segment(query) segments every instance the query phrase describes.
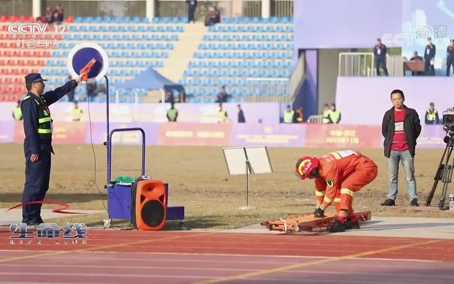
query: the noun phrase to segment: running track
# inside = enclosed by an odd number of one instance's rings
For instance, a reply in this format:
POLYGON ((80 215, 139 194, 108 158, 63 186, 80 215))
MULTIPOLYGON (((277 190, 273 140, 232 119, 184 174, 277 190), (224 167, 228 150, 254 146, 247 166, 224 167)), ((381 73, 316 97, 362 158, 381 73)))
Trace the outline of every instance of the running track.
POLYGON ((356 237, 337 235, 298 235, 264 234, 220 233, 185 231, 171 231, 149 232, 106 230, 89 230, 87 234, 87 245, 56 245, 50 240, 44 240, 41 245, 35 244, 10 244, 11 233, 5 228, 0 228, 0 283, 106 283, 110 284, 123 283, 195 283, 199 284, 220 283, 350 283, 358 284, 387 283, 412 284, 423 283, 454 284, 454 240, 369 237, 356 237))

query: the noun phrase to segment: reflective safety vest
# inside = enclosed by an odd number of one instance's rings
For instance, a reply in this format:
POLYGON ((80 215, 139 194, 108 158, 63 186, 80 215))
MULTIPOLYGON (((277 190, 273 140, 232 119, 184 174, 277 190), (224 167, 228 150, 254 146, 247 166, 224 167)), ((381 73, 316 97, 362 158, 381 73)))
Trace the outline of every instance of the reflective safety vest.
POLYGON ((293 109, 292 111, 285 111, 284 114, 284 118, 283 116, 284 123, 293 123, 294 113, 293 109))
POLYGON ((178 113, 177 109, 173 108, 171 108, 167 111, 167 115, 170 121, 175 121, 176 118, 178 113))
POLYGON ((224 110, 219 110, 218 113, 218 122, 221 123, 226 121, 226 111, 224 110))
POLYGON ((28 94, 27 97, 26 95, 22 101, 23 102, 29 99, 33 99, 34 101, 38 106, 38 134, 40 139, 46 140, 50 140, 52 137, 52 119, 47 107, 42 103, 41 103, 39 99, 33 98, 31 98, 28 94))
POLYGON ((334 110, 336 111, 331 111, 330 116, 333 123, 337 123, 338 120, 340 116, 340 111, 338 110, 334 110))
POLYGON ((329 117, 329 116, 332 111, 330 110, 324 110, 322 114, 323 118, 322 121, 325 125, 326 124, 330 122, 329 117))
POLYGON ((13 115, 16 121, 17 120, 21 120, 22 118, 22 112, 20 107, 15 107, 13 111, 13 115))
POLYGON ((436 119, 437 112, 435 109, 432 114, 431 112, 430 114, 430 112, 428 109, 427 112, 426 116, 427 120, 431 121, 435 121, 436 119))
POLYGON ((74 108, 73 111, 73 120, 80 120, 82 116, 83 111, 81 110, 83 109, 78 108, 74 108))

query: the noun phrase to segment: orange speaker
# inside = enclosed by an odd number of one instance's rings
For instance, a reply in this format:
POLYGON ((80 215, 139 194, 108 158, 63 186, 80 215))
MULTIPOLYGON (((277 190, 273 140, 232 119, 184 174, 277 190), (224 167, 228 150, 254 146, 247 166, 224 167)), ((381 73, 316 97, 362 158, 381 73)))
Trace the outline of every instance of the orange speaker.
POLYGON ((137 180, 132 186, 132 196, 131 217, 132 225, 137 229, 141 231, 156 231, 160 230, 165 226, 167 205, 165 186, 163 182, 158 180, 137 180))

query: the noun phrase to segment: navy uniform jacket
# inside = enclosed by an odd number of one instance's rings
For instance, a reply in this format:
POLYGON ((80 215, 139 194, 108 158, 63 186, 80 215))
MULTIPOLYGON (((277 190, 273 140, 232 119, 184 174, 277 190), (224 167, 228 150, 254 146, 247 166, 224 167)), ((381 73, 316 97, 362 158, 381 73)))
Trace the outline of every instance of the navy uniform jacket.
POLYGON ((447 49, 447 54, 448 60, 452 60, 450 61, 454 60, 454 47, 452 46, 448 46, 447 49))
POLYGON ((386 45, 383 44, 379 45, 378 44, 374 46, 374 53, 375 59, 386 59, 387 49, 386 45))
POLYGON ((424 54, 424 58, 426 61, 434 58, 436 54, 436 47, 433 43, 430 47, 430 45, 426 45, 425 51, 424 54))
MULTIPOLYGON (((39 154, 41 150, 52 151, 51 140, 45 141, 39 138, 38 131, 38 111, 39 107, 34 100, 35 99, 40 100, 40 98, 34 94, 28 91, 28 96, 30 96, 30 99, 22 101, 21 106, 23 117, 24 130, 25 134, 24 150, 25 154, 30 151, 33 154, 39 154)), ((49 106, 59 100, 70 91, 75 88, 76 88, 78 84, 75 80, 71 80, 64 85, 52 91, 47 92, 42 95, 42 99, 44 99, 46 105, 49 106)))

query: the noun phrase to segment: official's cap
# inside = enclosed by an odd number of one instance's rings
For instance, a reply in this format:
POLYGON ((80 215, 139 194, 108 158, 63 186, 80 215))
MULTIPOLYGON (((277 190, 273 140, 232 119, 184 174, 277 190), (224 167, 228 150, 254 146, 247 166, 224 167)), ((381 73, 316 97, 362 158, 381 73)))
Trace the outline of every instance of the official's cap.
POLYGON ((43 82, 48 80, 43 79, 40 73, 31 73, 25 76, 25 81, 26 83, 43 82))

